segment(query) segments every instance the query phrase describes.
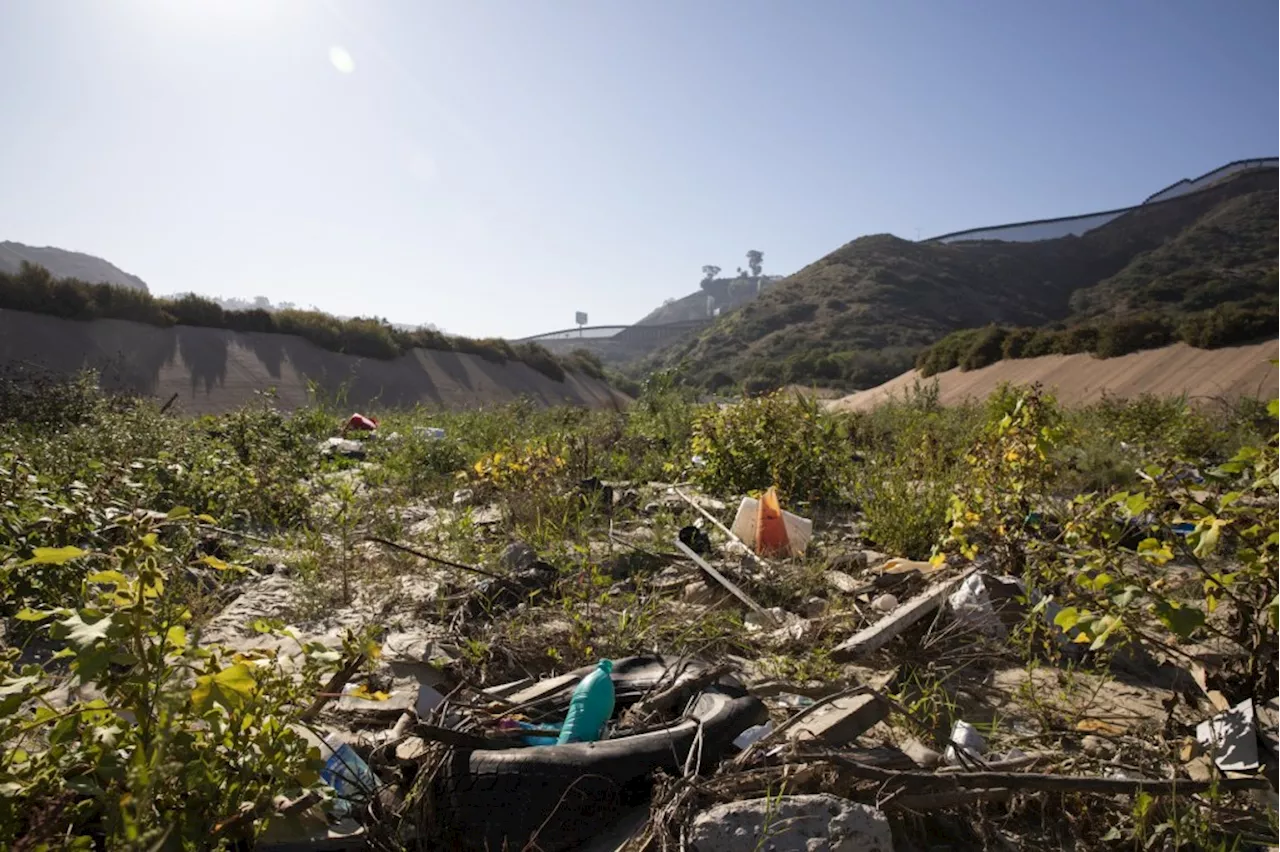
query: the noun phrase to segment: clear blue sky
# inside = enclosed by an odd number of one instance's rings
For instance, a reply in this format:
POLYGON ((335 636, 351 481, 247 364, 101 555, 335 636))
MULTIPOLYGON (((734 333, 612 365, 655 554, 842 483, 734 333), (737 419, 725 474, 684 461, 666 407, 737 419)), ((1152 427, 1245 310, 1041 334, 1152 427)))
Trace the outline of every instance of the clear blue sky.
POLYGON ((1122 206, 1230 160, 1278 153, 1276 0, 1035 0, 805 0, 539 0, 535 2, 356 0, 0 0, 0 238, 98 254, 149 282, 156 293, 186 291, 313 304, 332 312, 436 324, 458 334, 518 336, 571 325, 574 310, 587 310, 593 323, 633 322, 663 300, 695 290, 703 263, 735 270, 749 248, 764 251, 766 272, 790 273, 861 234, 887 232, 911 238, 974 226, 1122 206))

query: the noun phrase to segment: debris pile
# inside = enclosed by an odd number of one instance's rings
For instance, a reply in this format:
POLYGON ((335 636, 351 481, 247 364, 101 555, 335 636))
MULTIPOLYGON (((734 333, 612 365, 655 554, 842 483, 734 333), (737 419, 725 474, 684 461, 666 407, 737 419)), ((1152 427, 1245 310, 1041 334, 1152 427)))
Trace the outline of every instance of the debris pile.
MULTIPOLYGON (((1087 807, 1101 797, 1112 810, 1149 812, 1156 801, 1185 799, 1219 808, 1218 831, 1263 839, 1275 811, 1277 705, 1213 690, 1213 653, 1141 649, 1118 643, 1094 654, 1058 625, 1051 601, 1028 595, 1019 579, 994 573, 986 562, 902 560, 855 546, 833 521, 828 536, 809 519, 780 510, 774 496, 742 500, 731 528, 714 515, 726 505, 676 487, 650 486, 652 501, 688 517, 669 542, 651 540, 644 526, 611 528, 600 582, 609 587, 601 601, 639 594, 676 620, 717 611, 737 619, 740 635, 716 637, 702 654, 666 654, 656 625, 652 654, 626 656, 543 677, 535 664, 574 633, 548 603, 574 579, 524 542, 510 543, 492 570, 454 562, 401 542, 371 537, 376 545, 450 571, 436 593, 432 626, 383 636, 383 659, 350 661, 324 689, 305 721, 314 722, 333 801, 284 803, 260 848, 290 848, 306 830, 318 848, 496 848, 669 850, 926 848, 926 839, 1032 847, 1081 836, 1117 838, 1087 807), (479 669, 459 648, 484 636, 493 661, 479 669), (609 700, 586 695, 603 677, 609 700), (510 631, 512 621, 527 625, 522 645, 510 631)), ((607 485, 609 502, 646 499, 629 483, 607 485)))

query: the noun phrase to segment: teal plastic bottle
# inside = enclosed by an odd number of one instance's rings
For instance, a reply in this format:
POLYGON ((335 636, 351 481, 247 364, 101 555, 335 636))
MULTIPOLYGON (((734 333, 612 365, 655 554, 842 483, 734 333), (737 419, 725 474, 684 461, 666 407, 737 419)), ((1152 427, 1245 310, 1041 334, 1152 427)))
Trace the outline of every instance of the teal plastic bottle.
POLYGON ((612 715, 615 701, 615 694, 611 676, 613 661, 606 659, 599 662, 597 668, 583 679, 573 692, 567 717, 562 725, 557 744, 580 742, 594 742, 599 740, 605 725, 612 715))

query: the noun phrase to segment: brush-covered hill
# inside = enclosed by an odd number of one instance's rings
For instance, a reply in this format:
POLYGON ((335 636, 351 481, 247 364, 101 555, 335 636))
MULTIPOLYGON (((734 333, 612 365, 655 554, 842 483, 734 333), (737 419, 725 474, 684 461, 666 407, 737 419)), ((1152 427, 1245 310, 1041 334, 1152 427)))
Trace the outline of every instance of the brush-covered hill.
POLYGON ((655 354, 640 365, 641 370, 682 365, 691 379, 709 388, 745 383, 751 389, 795 382, 850 388, 871 387, 909 369, 928 347, 954 331, 992 325, 1036 329, 1072 325, 1149 310, 1152 303, 1179 319, 1228 304, 1245 311, 1266 301, 1275 306, 1277 170, 1265 169, 1239 174, 1198 192, 1142 207, 1084 235, 1034 242, 912 242, 881 234, 857 239, 787 278, 744 307, 720 319, 698 336, 655 354))
POLYGON ((36 247, 10 241, 0 241, 0 273, 15 275, 20 272, 24 262, 47 269, 55 278, 75 279, 93 284, 106 284, 149 292, 146 282, 136 276, 125 272, 106 260, 92 255, 53 247, 36 247))

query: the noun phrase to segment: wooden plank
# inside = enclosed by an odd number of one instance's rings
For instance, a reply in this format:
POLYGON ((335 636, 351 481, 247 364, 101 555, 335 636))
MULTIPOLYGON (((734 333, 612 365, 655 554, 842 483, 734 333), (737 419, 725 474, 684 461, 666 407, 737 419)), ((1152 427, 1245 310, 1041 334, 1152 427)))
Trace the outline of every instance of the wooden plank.
POLYGON ((674 544, 685 556, 695 562, 701 570, 727 590, 751 610, 764 619, 767 623, 777 626, 777 620, 766 610, 762 608, 733 583, 717 570, 699 556, 685 544, 677 539, 674 544))
POLYGON ((873 624, 862 630, 834 649, 831 654, 831 660, 838 662, 849 662, 877 650, 928 615, 937 610, 958 585, 976 569, 972 567, 960 575, 934 584, 873 624))

